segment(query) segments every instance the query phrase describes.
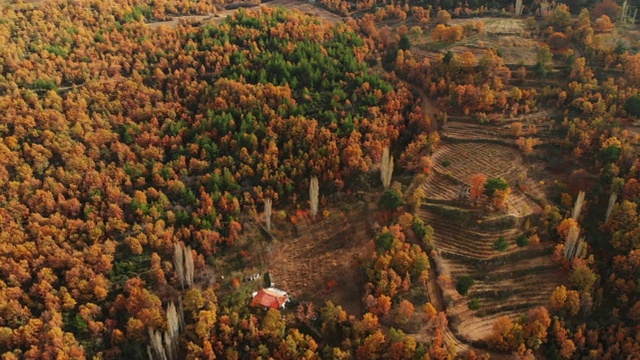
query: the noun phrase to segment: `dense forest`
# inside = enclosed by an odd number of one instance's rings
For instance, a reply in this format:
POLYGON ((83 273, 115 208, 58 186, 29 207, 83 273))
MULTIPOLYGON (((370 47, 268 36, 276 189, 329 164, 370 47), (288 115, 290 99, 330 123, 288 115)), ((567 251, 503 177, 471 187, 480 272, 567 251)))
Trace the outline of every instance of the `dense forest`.
MULTIPOLYGON (((640 114, 640 56, 633 41, 609 39, 614 31, 636 27, 619 21, 622 7, 612 0, 575 2, 569 6, 525 1, 522 22, 536 43, 531 64, 510 62, 500 47, 458 49, 455 45, 486 32, 485 16, 514 17, 511 1, 320 1, 318 6, 347 17, 335 24, 299 11, 267 6, 234 10, 227 19, 216 17, 224 5, 203 1, 47 0, 34 4, 20 2, 0 4, 0 349, 3 359, 215 359, 433 359, 501 357, 568 359, 635 358, 640 352, 640 272, 638 143, 632 126, 640 114), (313 223, 330 229, 339 203, 362 205, 369 238, 355 269, 364 279, 356 286, 363 312, 349 314, 340 304, 304 296, 286 311, 248 307, 254 285, 241 278, 266 248, 286 242, 284 229, 313 232, 313 223), (466 339, 456 331, 455 303, 480 310, 479 273, 445 275, 435 220, 443 218, 477 228, 516 223, 517 240, 502 236, 487 244, 492 256, 519 250, 544 253, 560 274, 541 306, 513 309, 519 316, 499 316, 482 340, 466 339), (535 186, 502 170, 496 158, 483 174, 460 167, 456 161, 472 156, 455 150, 467 146, 449 130, 464 123, 476 126, 469 138, 497 132, 497 139, 474 142, 479 154, 484 143, 507 141, 525 167, 542 163, 555 175, 526 216, 513 216, 515 199, 532 198, 535 186), (186 15, 202 15, 211 19, 155 27, 150 24, 186 15), (444 193, 462 190, 454 202, 436 197, 433 188, 444 193), (433 185, 441 172, 449 185, 433 185), (448 136, 441 144, 439 127, 446 128, 448 136), (440 160, 449 150, 454 157, 440 160)), ((346 244, 354 233, 340 238, 346 244)))
MULTIPOLYGON (((367 51, 361 38, 344 25, 333 26, 301 14, 276 9, 253 13, 241 11, 220 25, 152 29, 144 24, 146 18, 163 19, 172 7, 178 14, 208 9, 178 3, 150 8, 141 3, 48 1, 36 9, 4 7, 2 15, 2 160, 1 173, 2 252, 0 324, 0 350, 6 358, 71 357, 95 356, 133 358, 145 357, 151 331, 168 329, 164 308, 170 300, 177 304, 181 291, 173 272, 174 244, 186 244, 196 275, 221 251, 231 251, 242 230, 241 212, 260 207, 266 197, 287 203, 304 189, 310 176, 317 176, 329 193, 348 190, 353 179, 379 161, 384 147, 411 142, 413 134, 425 131, 410 94, 369 73, 363 60, 367 51)), ((213 289, 194 287, 184 294, 184 323, 179 354, 192 358, 220 356, 233 359, 232 353, 250 346, 250 353, 297 358, 318 348, 309 336, 284 327, 279 315, 269 314, 264 319, 248 314, 246 309, 219 306, 213 289)), ((354 337, 362 338, 374 329, 361 329, 354 337)))

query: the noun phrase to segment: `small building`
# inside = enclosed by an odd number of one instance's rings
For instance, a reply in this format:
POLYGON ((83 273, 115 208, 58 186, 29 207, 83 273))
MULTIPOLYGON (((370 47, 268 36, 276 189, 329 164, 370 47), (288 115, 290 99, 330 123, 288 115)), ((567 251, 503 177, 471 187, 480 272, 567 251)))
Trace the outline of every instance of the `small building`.
POLYGON ((285 307, 286 303, 289 302, 289 298, 288 294, 284 291, 271 287, 267 288, 264 288, 257 292, 253 292, 253 297, 250 304, 251 306, 269 308, 277 309, 281 309, 285 307))

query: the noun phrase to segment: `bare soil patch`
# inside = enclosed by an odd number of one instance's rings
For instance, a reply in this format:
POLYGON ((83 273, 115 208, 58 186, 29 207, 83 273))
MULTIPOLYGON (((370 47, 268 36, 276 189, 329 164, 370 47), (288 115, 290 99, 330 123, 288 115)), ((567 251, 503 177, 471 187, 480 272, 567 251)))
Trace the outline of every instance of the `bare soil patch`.
POLYGON ((360 262, 369 256, 373 250, 369 228, 368 211, 364 203, 361 202, 340 208, 329 208, 330 216, 315 221, 300 215, 293 217, 294 224, 282 232, 278 240, 273 243, 268 255, 269 270, 277 287, 281 288, 301 300, 313 302, 322 306, 327 299, 343 307, 348 313, 359 316, 362 314, 362 299, 363 286, 366 281, 360 262))
POLYGON ((498 35, 521 35, 525 34, 526 30, 525 20, 521 19, 507 18, 483 18, 482 20, 485 25, 484 29, 487 34, 498 35))

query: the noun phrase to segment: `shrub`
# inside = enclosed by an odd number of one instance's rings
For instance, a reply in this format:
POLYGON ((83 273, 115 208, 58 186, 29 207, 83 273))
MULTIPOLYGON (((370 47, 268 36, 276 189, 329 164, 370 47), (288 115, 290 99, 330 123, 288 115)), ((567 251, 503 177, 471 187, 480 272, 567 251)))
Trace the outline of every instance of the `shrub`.
POLYGON ((456 289, 461 295, 465 295, 467 294, 470 287, 474 285, 474 280, 469 276, 464 276, 460 277, 456 285, 456 289))
POLYGON ((475 311, 480 309, 480 303, 478 299, 476 298, 474 298, 469 301, 468 306, 469 310, 471 310, 475 311))
POLYGON ((523 247, 529 245, 529 239, 526 234, 523 233, 516 238, 516 243, 518 247, 523 247))
POLYGON ((497 178, 489 178, 484 185, 484 191, 486 195, 490 197, 494 194, 496 190, 503 190, 503 191, 509 188, 509 184, 506 181, 506 180, 500 177, 495 177, 497 178))
POLYGON ((442 166, 445 167, 449 167, 451 164, 452 163, 448 160, 444 160, 443 162, 442 160, 442 166))
POLYGON ((509 243, 508 242, 504 236, 500 236, 493 244, 493 246, 492 246, 494 250, 501 252, 505 251, 509 247, 509 243))
POLYGON ((413 223, 413 228, 416 235, 422 242, 426 246, 429 248, 433 247, 434 230, 432 226, 425 224, 423 220, 415 216, 413 223))
POLYGON ((394 210, 403 204, 402 195, 400 192, 394 189, 386 189, 378 204, 379 207, 385 210, 394 210))
POLYGON ((417 238, 421 238, 425 236, 427 232, 426 226, 427 226, 422 219, 418 217, 414 217, 413 225, 414 233, 415 231, 417 238))

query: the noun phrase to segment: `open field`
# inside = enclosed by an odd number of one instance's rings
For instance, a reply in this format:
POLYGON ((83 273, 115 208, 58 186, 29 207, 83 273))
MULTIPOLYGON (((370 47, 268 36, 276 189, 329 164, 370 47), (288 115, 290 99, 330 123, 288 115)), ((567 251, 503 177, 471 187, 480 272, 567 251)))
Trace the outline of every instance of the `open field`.
MULTIPOLYGON (((295 0, 274 0, 268 2, 262 3, 253 7, 244 8, 245 11, 258 11, 262 6, 277 7, 282 7, 286 9, 296 9, 304 13, 317 16, 324 20, 332 23, 336 23, 343 20, 343 18, 322 8, 306 2, 295 0)), ((174 27, 178 25, 180 21, 204 21, 218 24, 228 17, 234 14, 239 9, 232 9, 228 10, 224 9, 219 11, 215 14, 205 15, 194 15, 176 16, 170 21, 155 22, 147 24, 151 27, 158 27, 163 26, 174 27)))
MULTIPOLYGON (((535 65, 539 42, 527 35, 525 20, 505 18, 484 17, 475 19, 455 19, 451 21, 452 25, 463 25, 467 23, 473 23, 481 21, 485 24, 482 32, 469 35, 460 41, 453 43, 438 42, 433 40, 431 32, 427 32, 422 35, 410 37, 415 48, 411 50, 415 55, 427 57, 434 53, 439 53, 451 50, 456 53, 472 52, 478 59, 489 49, 499 49, 506 65, 535 65)), ((394 26, 399 26, 403 22, 398 22, 394 26)))
POLYGON ((268 257, 269 270, 272 274, 277 287, 281 288, 301 300, 315 302, 319 305, 323 305, 325 301, 330 300, 341 306, 351 314, 358 315, 362 314, 362 294, 365 278, 360 266, 360 260, 366 257, 373 250, 373 246, 367 246, 372 238, 369 228, 368 212, 363 203, 351 205, 349 209, 329 208, 331 214, 326 218, 313 221, 307 218, 299 217, 293 227, 283 232, 279 239, 271 245, 268 257))
POLYGON ((280 6, 286 9, 296 9, 304 13, 315 15, 323 19, 332 23, 336 23, 341 21, 344 19, 342 17, 336 14, 332 13, 325 9, 320 7, 304 1, 294 0, 274 0, 261 4, 261 6, 272 6, 270 7, 280 6))
POLYGON ((472 48, 499 49, 506 64, 534 65, 536 61, 536 55, 539 43, 527 35, 525 20, 521 19, 499 18, 481 18, 485 25, 483 33, 477 34, 472 36, 468 39, 463 39, 461 45, 472 48))

